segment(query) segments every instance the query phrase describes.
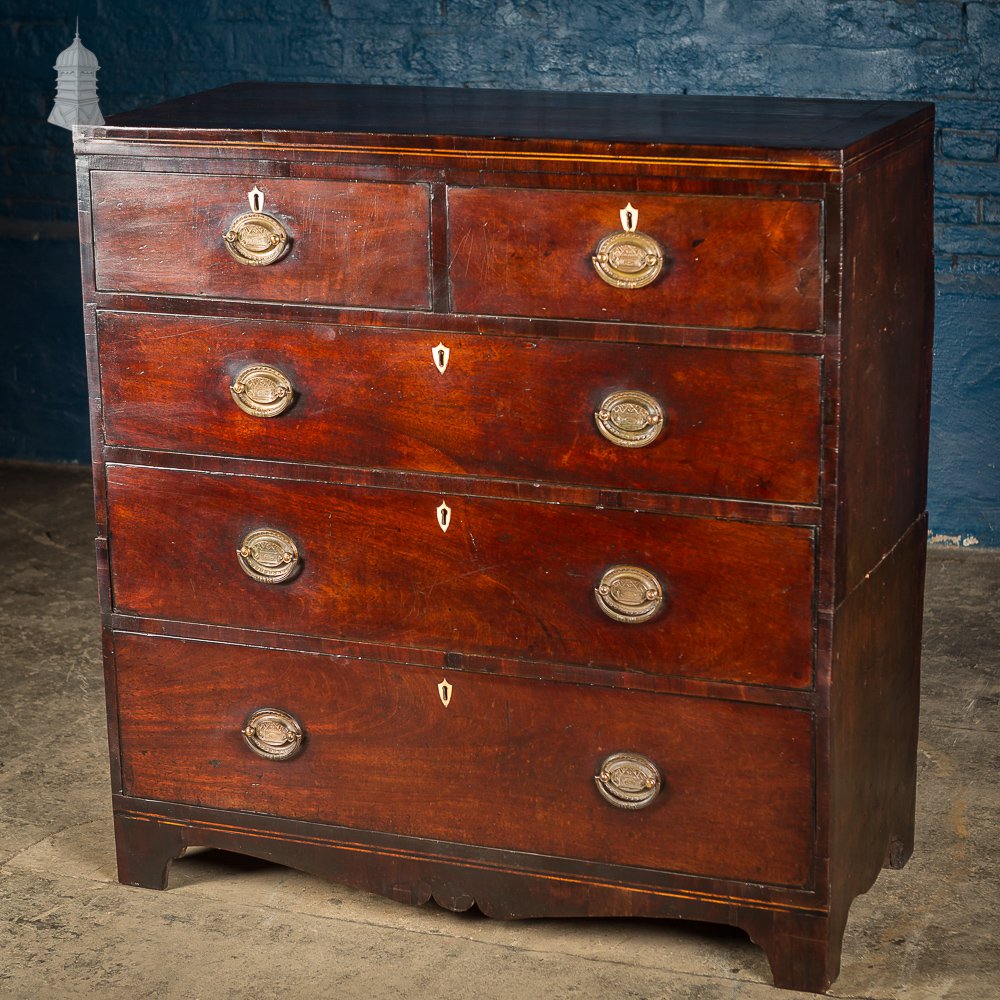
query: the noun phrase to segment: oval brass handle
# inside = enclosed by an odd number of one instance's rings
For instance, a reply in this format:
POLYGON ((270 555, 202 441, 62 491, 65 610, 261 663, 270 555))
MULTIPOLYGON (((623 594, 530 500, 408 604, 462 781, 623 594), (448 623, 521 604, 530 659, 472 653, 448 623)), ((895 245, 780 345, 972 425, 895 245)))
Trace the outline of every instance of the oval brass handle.
POLYGON ((626 751, 618 751, 605 758, 594 778, 598 791, 611 804, 621 809, 636 810, 649 806, 660 792, 662 785, 661 775, 655 764, 642 754, 626 751))
POLYGON ((623 390, 611 394, 604 399, 594 417, 599 432, 615 445, 626 448, 640 448, 651 444, 662 432, 665 421, 663 408, 653 396, 639 390, 623 390))
POLYGON ((272 216, 258 212, 250 212, 240 216, 233 221, 223 239, 224 245, 233 258, 242 264, 254 266, 264 266, 275 262, 284 254, 288 246, 288 235, 281 223, 272 216))
POLYGON ((292 386, 289 380, 279 369, 263 364, 255 364, 243 368, 237 375, 230 387, 232 398, 240 409, 251 415, 261 417, 274 417, 284 412, 291 404, 294 398, 292 386))
POLYGON ((245 723, 242 732, 245 741, 252 751, 262 757, 273 760, 287 760, 296 756, 302 751, 304 739, 302 727, 292 715, 280 709, 265 708, 254 711, 245 723))
POLYGON ((658 243, 646 233, 631 231, 619 231, 607 235, 599 243, 591 260, 600 278, 613 287, 628 289, 640 288, 650 284, 659 276, 664 264, 664 254, 658 243))
POLYGON ((625 565, 618 565, 606 570, 594 591, 600 609, 609 617, 617 621, 628 623, 638 623, 647 621, 657 615, 664 605, 664 590, 659 580, 649 571, 640 567, 625 565))
POLYGON ((268 584, 276 584, 290 579, 299 569, 300 559, 296 545, 288 535, 276 529, 262 528, 253 531, 246 535, 237 551, 238 562, 245 573, 258 582, 268 584))

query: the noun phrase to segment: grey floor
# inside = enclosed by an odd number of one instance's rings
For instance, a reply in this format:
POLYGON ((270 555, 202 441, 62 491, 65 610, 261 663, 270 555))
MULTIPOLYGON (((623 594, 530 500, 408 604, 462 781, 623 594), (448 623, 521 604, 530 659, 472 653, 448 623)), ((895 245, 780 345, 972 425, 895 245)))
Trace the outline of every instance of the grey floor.
MULTIPOLYGON (((9 998, 308 998, 511 998, 515 1000, 646 998, 693 1000, 806 996, 772 990, 764 957, 739 931, 675 922, 609 920, 494 922, 475 915, 408 907, 249 859, 212 852, 197 853, 175 863, 167 893, 122 887, 115 880, 92 540, 90 486, 86 471, 64 467, 0 465, 0 997, 9 998)), ((836 997, 977 1000, 1000 997, 1000 877, 996 865, 1000 835, 1000 686, 998 680, 1000 553, 934 549, 928 569, 917 848, 905 870, 888 872, 853 906, 845 939, 842 975, 830 992, 836 997)))

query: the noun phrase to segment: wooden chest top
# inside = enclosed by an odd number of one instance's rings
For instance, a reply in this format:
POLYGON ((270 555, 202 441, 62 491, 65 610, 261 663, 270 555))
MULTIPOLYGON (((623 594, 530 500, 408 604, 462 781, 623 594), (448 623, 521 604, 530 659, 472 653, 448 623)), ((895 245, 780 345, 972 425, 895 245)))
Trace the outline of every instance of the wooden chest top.
POLYGON ((84 134, 97 138, 152 139, 211 137, 234 143, 256 139, 261 143, 326 145, 340 138, 363 144, 377 137, 423 138, 444 156, 459 137, 465 149, 485 148, 489 142, 515 141, 527 150, 564 145, 575 156, 600 150, 612 155, 625 146, 696 159, 706 147, 716 156, 721 149, 742 150, 765 161, 837 166, 897 136, 932 116, 933 105, 917 102, 520 91, 419 87, 377 87, 353 85, 243 82, 108 118, 107 125, 86 127, 84 134))

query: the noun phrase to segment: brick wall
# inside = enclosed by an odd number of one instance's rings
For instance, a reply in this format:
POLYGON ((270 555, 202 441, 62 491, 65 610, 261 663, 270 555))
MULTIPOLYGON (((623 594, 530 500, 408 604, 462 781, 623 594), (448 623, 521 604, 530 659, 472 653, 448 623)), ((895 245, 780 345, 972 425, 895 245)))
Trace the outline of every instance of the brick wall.
POLYGON ((103 63, 98 85, 105 114, 241 79, 404 83, 526 88, 926 99, 937 103, 937 231, 938 306, 929 507, 934 535, 965 544, 1000 544, 996 443, 1000 436, 1000 336, 1000 6, 996 1, 898 0, 582 0, 235 0, 176 0, 168 4, 122 0, 0 0, 0 236, 9 284, 6 364, 0 365, 0 455, 76 460, 86 459, 86 404, 83 377, 69 133, 45 125, 54 87, 53 58, 72 38, 72 18, 80 14, 82 38, 103 63))

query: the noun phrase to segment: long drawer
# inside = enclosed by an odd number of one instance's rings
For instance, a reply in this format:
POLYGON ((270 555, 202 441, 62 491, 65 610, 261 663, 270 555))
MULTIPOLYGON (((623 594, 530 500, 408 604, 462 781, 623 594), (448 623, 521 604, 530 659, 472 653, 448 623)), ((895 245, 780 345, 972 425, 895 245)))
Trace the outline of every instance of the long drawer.
POLYGON ((758 705, 642 694, 472 674, 451 674, 447 707, 439 689, 440 673, 385 664, 133 635, 116 635, 115 648, 124 786, 127 794, 507 849, 759 882, 800 885, 808 880, 813 810, 811 716, 805 712, 758 705), (594 778, 604 773, 614 799, 622 786, 631 805, 653 799, 642 808, 624 808, 602 795, 594 778), (661 781, 648 792, 629 779, 649 762, 661 781), (272 711, 262 728, 254 716, 261 709, 272 711))
POLYGON ((113 465, 107 468, 112 581, 115 609, 126 614, 456 651, 533 660, 790 687, 808 687, 812 677, 814 532, 808 528, 373 488, 113 465))
MULTIPOLYGON (((809 331, 820 328, 822 297, 821 210, 819 202, 753 197, 664 195, 477 188, 451 188, 448 195, 453 306, 457 312, 712 327, 764 328, 809 331), (635 250, 631 237, 624 235, 623 220, 654 241, 661 260, 659 273, 644 287, 618 287, 603 280, 594 261, 606 237, 622 238, 626 250, 635 250)), ((634 271, 637 282, 644 280, 644 261, 625 259, 611 273, 634 271)))
POLYGON ((430 308, 429 188, 422 184, 353 183, 324 180, 106 171, 91 172, 96 282, 97 290, 403 309, 430 308), (283 231, 285 240, 270 252, 268 241, 283 231), (227 250, 227 236, 239 232, 239 240, 231 239, 227 250))
POLYGON ((820 441, 820 363, 819 358, 745 351, 513 338, 104 312, 99 317, 105 430, 108 443, 146 448, 549 481, 784 502, 815 503, 818 494, 820 441), (232 392, 249 369, 242 402, 232 392))

